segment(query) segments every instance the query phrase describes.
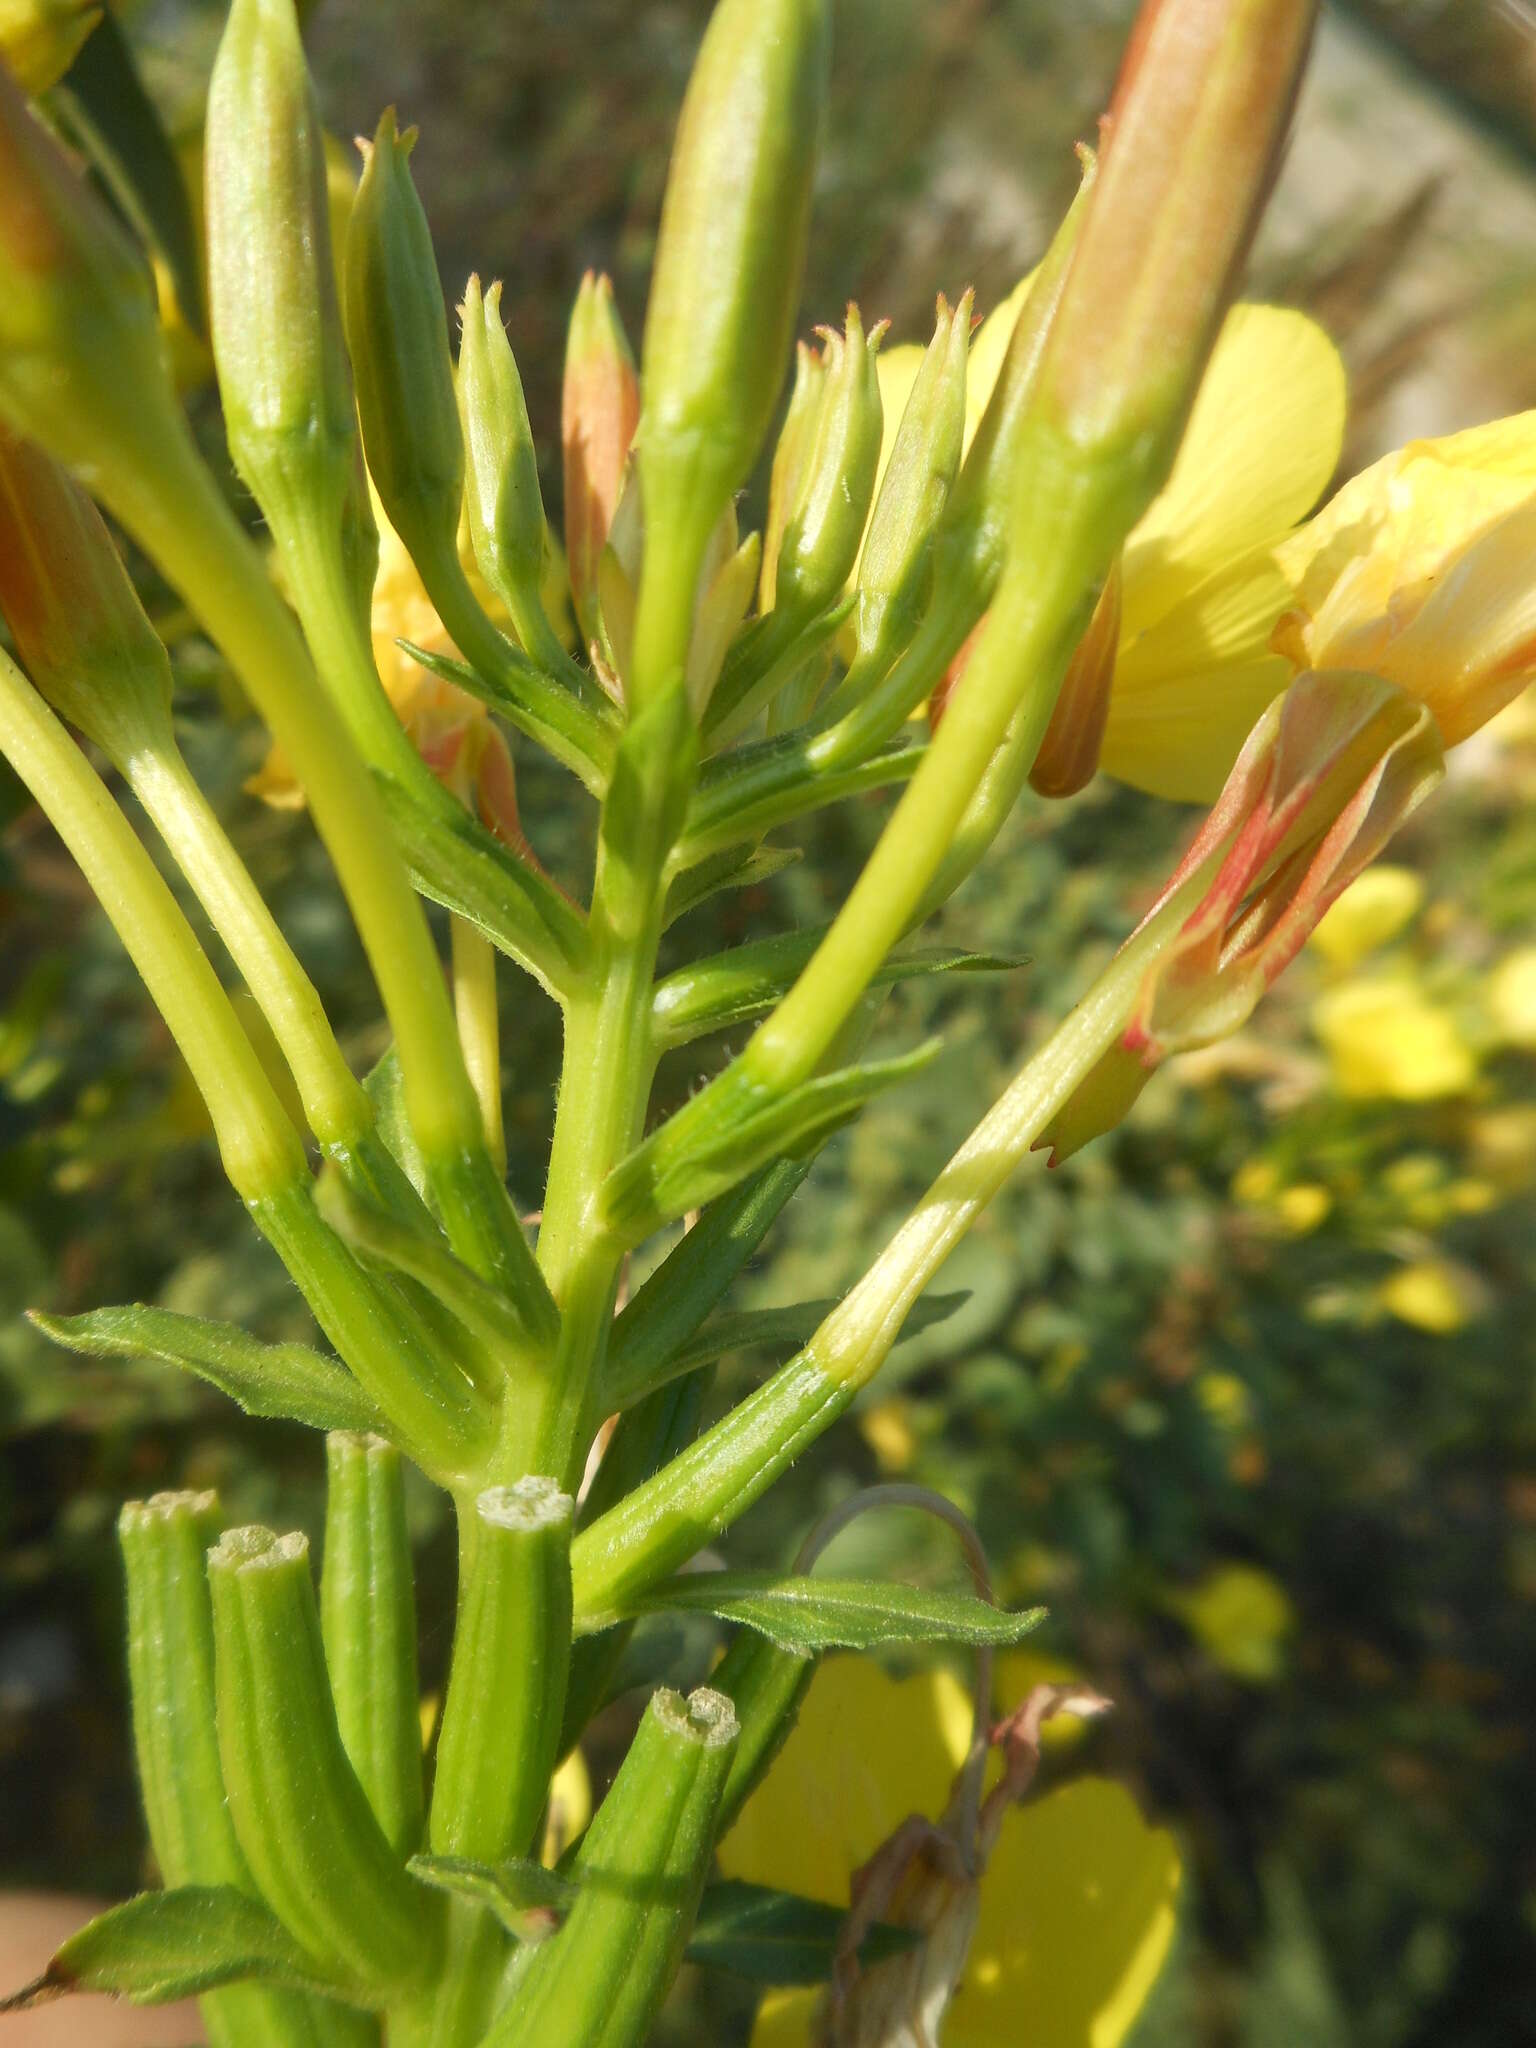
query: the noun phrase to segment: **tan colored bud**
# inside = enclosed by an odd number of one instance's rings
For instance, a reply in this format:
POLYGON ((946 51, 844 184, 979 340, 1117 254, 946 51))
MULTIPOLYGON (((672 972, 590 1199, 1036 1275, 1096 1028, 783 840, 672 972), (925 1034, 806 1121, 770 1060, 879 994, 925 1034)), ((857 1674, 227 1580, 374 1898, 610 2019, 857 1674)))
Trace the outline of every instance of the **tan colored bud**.
POLYGON ((639 415, 640 389, 633 354, 616 308, 610 278, 587 271, 580 286, 569 329, 562 396, 562 433, 565 505, 565 539, 573 601, 585 641, 595 638, 597 567, 616 510, 639 415))

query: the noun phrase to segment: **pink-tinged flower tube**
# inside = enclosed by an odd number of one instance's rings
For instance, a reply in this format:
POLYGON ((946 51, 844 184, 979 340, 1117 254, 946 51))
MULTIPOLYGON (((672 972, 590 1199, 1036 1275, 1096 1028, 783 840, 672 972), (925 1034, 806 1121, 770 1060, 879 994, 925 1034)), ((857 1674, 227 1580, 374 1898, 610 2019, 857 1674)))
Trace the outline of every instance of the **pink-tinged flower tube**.
POLYGON ((597 567, 614 518, 639 415, 640 389, 633 353, 616 308, 610 278, 587 271, 579 288, 568 335, 562 395, 562 429, 566 546, 572 595, 583 638, 588 644, 597 637, 597 567))
POLYGON ((1217 1041, 1241 1026, 1335 900, 1442 778, 1444 757, 1434 720, 1423 704, 1376 676, 1342 671, 1303 674, 1264 713, 1248 739, 1220 798, 1140 930, 1202 870, 1211 870, 1207 887, 1172 941, 1152 959, 1122 1035, 1040 1138, 1054 1165, 1122 1120, 1156 1067, 1169 1055, 1217 1041))

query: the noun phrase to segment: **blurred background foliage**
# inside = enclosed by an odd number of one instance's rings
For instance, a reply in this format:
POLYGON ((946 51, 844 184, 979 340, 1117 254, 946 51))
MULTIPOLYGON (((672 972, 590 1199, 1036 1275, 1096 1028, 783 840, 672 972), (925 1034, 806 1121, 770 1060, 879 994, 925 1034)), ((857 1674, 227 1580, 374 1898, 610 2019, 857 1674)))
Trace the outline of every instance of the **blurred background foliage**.
MULTIPOLYGON (((954 1262, 964 1308, 904 1346, 861 1404, 731 1538, 739 1562, 781 1562, 816 1513, 861 1482, 896 1474, 943 1488, 978 1519, 1006 1598, 1051 1609, 1030 1657, 1086 1674, 1118 1712, 1047 1765, 1113 1773, 1178 1830, 1189 1860, 1181 1941, 1137 2039, 1214 2048, 1500 2048, 1535 2035, 1536 1420, 1531 1394, 1536 1306, 1536 712, 1520 704, 1457 757, 1449 784, 1236 1040, 1164 1072, 1123 1130, 1056 1173, 1026 1172, 954 1262)), ((219 1485, 233 1518, 318 1526, 320 1462, 303 1432, 244 1421, 156 1367, 96 1366, 47 1349, 19 1313, 141 1298, 242 1320, 270 1337, 303 1334, 304 1310, 224 1188, 192 1086, 68 860, 8 782, 0 799, 0 1881, 127 1891, 145 1868, 126 1738, 114 1517, 122 1498, 169 1485, 219 1485)), ((1313 309, 1341 342, 1351 373, 1350 470, 1399 442, 1536 403, 1536 24, 1522 0, 1361 0, 1331 12, 1249 290, 1313 309)), ((451 295, 471 268, 500 276, 555 512, 563 325, 582 269, 605 266, 638 336, 667 139, 707 0, 325 0, 309 30, 327 120, 348 136, 391 100, 423 127, 417 169, 451 295)), ((823 169, 804 323, 832 317, 849 294, 903 338, 922 336, 935 288, 995 303, 1033 258, 1073 184, 1072 149, 1106 99, 1131 0, 840 0, 836 115, 823 169)), ((946 913, 947 937, 1029 958, 1014 976, 903 992, 904 1023, 942 1030, 946 1057, 829 1149, 742 1294, 777 1303, 845 1287, 1038 1030, 1068 1005, 1149 900, 1191 817, 1100 782, 1069 806, 1021 808, 984 879, 946 913)), ((362 1066, 383 1050, 359 955, 304 819, 265 810, 242 791, 263 746, 202 641, 175 641, 185 742, 362 1066)), ((680 937, 696 949, 827 915, 880 827, 873 801, 817 821, 806 861, 766 887, 696 911, 680 937)), ((126 16, 146 77, 192 161, 220 8, 197 0, 149 0, 126 16)), ((509 985, 504 1040, 514 1187, 538 1187, 559 1047, 552 1013, 509 985)), ((453 1558, 439 1504, 417 1497, 427 1681, 441 1676, 453 1558)), ((547 861, 576 864, 589 826, 554 773, 525 765, 523 811, 547 861)), ((887 1516, 845 1538, 850 1567, 949 1572, 940 1540, 887 1516)), ((752 1999, 685 1973, 669 2039, 745 2040, 752 1999)), ((716 1398, 738 1396, 764 1364, 746 1356, 723 1367, 716 1398)), ((191 401, 213 448, 217 413, 206 391, 191 401)))

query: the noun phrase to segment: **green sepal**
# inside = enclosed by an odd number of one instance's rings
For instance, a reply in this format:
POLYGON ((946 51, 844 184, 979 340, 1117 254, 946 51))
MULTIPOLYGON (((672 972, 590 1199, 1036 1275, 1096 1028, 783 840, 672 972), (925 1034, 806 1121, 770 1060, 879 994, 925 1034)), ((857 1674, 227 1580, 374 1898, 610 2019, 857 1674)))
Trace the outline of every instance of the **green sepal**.
POLYGON ((559 1751, 571 1637, 570 1549, 574 1503, 552 1480, 530 1475, 514 1484, 482 1491, 474 1505, 476 1524, 466 1550, 471 1560, 462 1596, 439 1738, 428 1835, 433 1854, 490 1863, 526 1853, 534 1839, 559 1751))
POLYGON ((568 1872, 580 1888, 560 1931, 531 1951, 507 2005, 482 2048, 639 2048, 681 1962, 712 1855, 719 1804, 739 1731, 729 1700, 701 1687, 687 1702, 669 1691, 654 1694, 609 1793, 578 1847, 568 1872))
POLYGON ((710 855, 676 876, 666 891, 661 928, 668 929, 690 911, 715 895, 730 890, 760 887, 804 858, 801 849, 758 846, 737 843, 710 855))
POLYGON ((327 1438, 327 1493, 320 1605, 324 1652, 341 1741, 385 1838, 398 1857, 408 1855, 420 1841, 424 1814, 415 1607, 411 1552, 405 1513, 403 1463, 398 1451, 375 1435, 337 1431, 327 1438))
MULTIPOLYGON (((633 1380, 614 1373, 612 1352, 603 1384, 603 1404, 623 1410, 661 1386, 711 1365, 737 1350, 768 1348, 796 1351, 806 1343, 838 1302, 830 1297, 780 1307, 724 1313, 704 1322, 693 1335, 674 1349, 659 1367, 648 1366, 644 1377, 633 1380)), ((966 1291, 924 1296, 914 1307, 903 1326, 899 1342, 946 1319, 970 1298, 966 1291)))
MULTIPOLYGON (((827 926, 751 941, 676 971, 656 984, 652 1006, 653 1025, 660 1045, 674 1046, 748 1020, 775 1006, 822 942, 827 926)), ((1023 958, 929 946, 890 957, 872 979, 870 987, 887 987, 917 979, 950 974, 1007 973, 1024 964, 1023 958)))
POLYGON ((822 759, 815 742, 794 733, 711 758, 704 765, 673 860, 675 868, 684 868, 745 839, 755 839, 780 825, 845 799, 911 780, 926 754, 928 738, 915 729, 901 732, 853 758, 822 759))
POLYGON ((786 611, 773 610, 751 621, 734 641, 704 715, 702 729, 707 748, 714 753, 729 745, 812 659, 827 650, 853 611, 857 598, 850 592, 807 621, 786 611))
POLYGON ((411 1858, 406 1868, 421 1881, 482 1906, 520 1943, 544 1939, 573 1902, 578 1890, 574 1883, 528 1858, 508 1858, 492 1865, 457 1856, 419 1855, 411 1858))
POLYGON ((157 2005, 195 1996, 251 1977, 333 1996, 338 1992, 264 1904, 232 1886, 189 1886, 143 1893, 97 1916, 57 1948, 42 1977, 0 2002, 0 2013, 20 2011, 69 1993, 100 1993, 124 1998, 137 2005, 157 2005))
MULTIPOLYGON (((993 1647, 1016 1644, 1041 1624, 1046 1611, 1041 1607, 1011 1613, 971 1594, 912 1587, 893 1582, 747 1571, 686 1573, 629 1598, 626 1612, 703 1612, 757 1631, 780 1648, 801 1654, 839 1648, 866 1650, 893 1644, 944 1642, 993 1647)), ((586 1619, 578 1608, 575 1624, 579 1630, 586 1619)))
MULTIPOLYGON (((826 1903, 770 1887, 737 1880, 721 1880, 706 1886, 686 1953, 688 1961, 766 1985, 811 1986, 830 1981, 848 1914, 826 1903)), ((923 1939, 919 1929, 876 1924, 863 1939, 857 1951, 860 1963, 869 1966, 912 1949, 923 1939)))
POLYGON ((146 1357, 190 1371, 235 1401, 246 1413, 261 1418, 298 1421, 319 1429, 381 1429, 384 1425, 382 1411, 344 1366, 298 1343, 268 1344, 257 1341, 238 1326, 155 1307, 133 1304, 65 1316, 30 1310, 29 1319, 53 1342, 84 1355, 100 1357, 146 1357))
POLYGON ((265 1900, 327 1979, 352 1986, 362 1998, 380 1999, 424 1982, 436 1964, 442 1921, 428 1893, 408 1878, 381 1830, 343 1747, 327 1674, 306 1538, 246 1527, 227 1532, 207 1559, 214 1623, 218 1737, 225 1787, 239 1843, 265 1900))
POLYGON ((717 1197, 765 1162, 815 1145, 858 1114, 875 1095, 904 1082, 930 1064, 941 1048, 934 1038, 904 1055, 834 1071, 777 1094, 757 1086, 739 1061, 623 1160, 605 1181, 602 1197, 603 1220, 624 1240, 635 1244, 661 1225, 717 1197))
POLYGON ((875 362, 883 327, 866 337, 855 305, 848 306, 844 333, 824 330, 826 372, 818 401, 814 438, 805 460, 796 502, 786 523, 777 559, 773 607, 809 619, 838 600, 857 561, 873 494, 882 440, 882 403, 875 362))
POLYGON ((171 275, 178 307, 189 329, 200 336, 206 329, 198 235, 187 190, 175 151, 154 104, 138 74, 129 44, 111 9, 105 8, 67 73, 59 93, 69 112, 69 125, 101 171, 122 209, 162 256, 171 275))
POLYGON ((530 861, 519 858, 465 811, 428 805, 392 777, 376 777, 394 835, 419 891, 467 920, 560 1001, 587 957, 586 926, 581 914, 530 861))
POLYGON ((425 649, 402 637, 395 643, 416 663, 481 700, 572 770, 593 794, 601 797, 611 771, 616 735, 612 704, 598 701, 595 685, 579 696, 552 678, 486 624, 473 645, 473 662, 425 649))

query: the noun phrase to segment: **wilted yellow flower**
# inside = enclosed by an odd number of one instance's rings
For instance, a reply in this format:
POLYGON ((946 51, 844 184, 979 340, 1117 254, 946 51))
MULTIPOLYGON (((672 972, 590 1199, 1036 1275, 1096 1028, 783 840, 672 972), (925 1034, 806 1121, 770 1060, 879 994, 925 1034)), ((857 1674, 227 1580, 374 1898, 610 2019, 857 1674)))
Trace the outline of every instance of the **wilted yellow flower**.
POLYGON ((1269 1573, 1250 1565, 1233 1563, 1216 1567, 1193 1588, 1167 1591, 1163 1603, 1189 1630, 1216 1665, 1230 1675, 1250 1683, 1272 1683, 1283 1671, 1285 1642, 1294 1628, 1295 1613, 1283 1588, 1269 1573))
POLYGON ((1402 932, 1417 914, 1425 896, 1422 878, 1410 869, 1381 862, 1367 869, 1326 912, 1308 942, 1334 967, 1348 969, 1402 932))
MULTIPOLYGON (((935 1867, 925 1873, 930 1892, 941 1894, 940 1937, 971 1929, 968 1954, 960 1941, 943 1958, 958 1984, 946 2009, 930 1981, 925 2014, 941 2013, 944 2048, 1012 2048, 1024 2041, 1055 2048, 1119 2048, 1144 2005, 1171 1945, 1182 1866, 1171 1835, 1148 1826, 1123 1787, 1087 1777, 1005 1812, 974 1896, 956 1881, 947 1896, 935 1867)), ((821 1666, 791 1738, 719 1851, 727 1876, 777 1885, 846 1906, 859 1867, 917 1814, 941 1812, 970 1738, 970 1703, 945 1673, 894 1681, 867 1661, 837 1656, 821 1666)), ((820 2040, 817 1991, 791 1991, 764 1999, 752 2048, 809 2048, 820 2040)))
MULTIPOLYGON (((1216 795, 1256 717, 1290 680, 1291 669, 1269 648, 1270 636, 1293 591, 1274 560, 1275 547, 1313 507, 1337 466, 1344 430, 1345 382, 1340 356, 1321 327, 1300 312, 1244 303, 1229 311, 1199 392, 1169 482, 1127 540, 1119 586, 1118 650, 1100 761, 1107 772, 1156 794, 1205 801, 1216 795)), ((1032 276, 988 317, 972 342, 967 369, 967 448, 989 399, 1032 276)), ((886 460, 924 351, 911 344, 886 351, 877 364, 885 410, 886 460)))
POLYGON ((1478 1292, 1470 1277, 1447 1259, 1432 1258, 1415 1261, 1398 1269, 1376 1290, 1378 1303, 1398 1320, 1432 1335, 1452 1335, 1464 1327, 1478 1311, 1478 1292))
POLYGON ((1359 979, 1329 991, 1313 1006, 1312 1025, 1330 1054, 1335 1083, 1341 1093, 1349 1097, 1425 1101, 1466 1092, 1476 1076, 1476 1060, 1453 1014, 1432 1001, 1406 976, 1359 979))

